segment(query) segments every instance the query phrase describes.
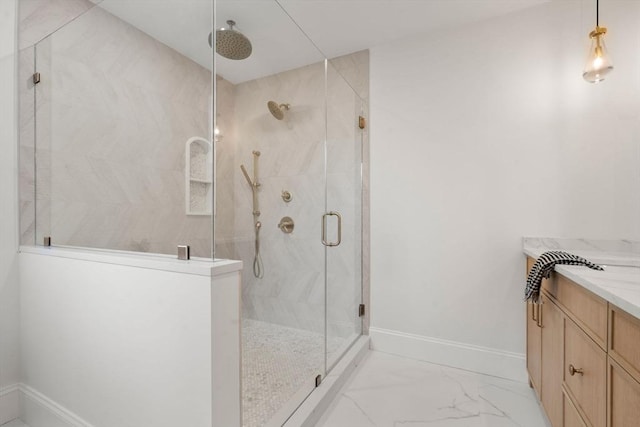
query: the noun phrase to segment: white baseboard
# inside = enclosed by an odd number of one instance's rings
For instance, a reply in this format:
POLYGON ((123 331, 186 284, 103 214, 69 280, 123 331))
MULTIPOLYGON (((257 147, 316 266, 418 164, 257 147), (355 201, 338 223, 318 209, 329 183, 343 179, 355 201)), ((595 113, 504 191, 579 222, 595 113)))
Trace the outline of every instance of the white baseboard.
POLYGON ((20 418, 31 427, 93 427, 93 425, 84 420, 66 408, 34 389, 24 384, 19 384, 20 400, 20 418))
POLYGON ((374 350, 443 365, 522 382, 526 382, 528 378, 526 370, 526 360, 524 354, 510 352, 462 343, 378 328, 370 327, 371 349, 374 350))
POLYGON ((0 426, 19 417, 19 384, 14 384, 12 385, 0 388, 0 426))

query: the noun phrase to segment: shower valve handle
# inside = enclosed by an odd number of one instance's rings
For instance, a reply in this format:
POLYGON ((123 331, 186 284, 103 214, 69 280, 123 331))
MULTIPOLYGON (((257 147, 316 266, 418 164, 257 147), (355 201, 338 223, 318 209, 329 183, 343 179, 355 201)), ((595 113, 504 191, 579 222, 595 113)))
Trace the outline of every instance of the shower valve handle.
POLYGON ((294 229, 295 225, 293 219, 287 216, 286 216, 281 219, 281 220, 278 226, 283 233, 288 234, 292 233, 294 229))

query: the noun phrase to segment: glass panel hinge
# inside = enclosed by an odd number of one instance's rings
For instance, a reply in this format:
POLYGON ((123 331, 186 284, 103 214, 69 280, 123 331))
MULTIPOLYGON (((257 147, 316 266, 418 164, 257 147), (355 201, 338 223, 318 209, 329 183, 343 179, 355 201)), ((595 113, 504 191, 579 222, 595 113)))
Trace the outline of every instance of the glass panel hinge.
POLYGON ((178 255, 178 259, 181 260, 190 260, 190 246, 186 245, 179 245, 177 248, 178 255))
POLYGON ((41 79, 41 76, 39 72, 35 72, 32 77, 33 83, 34 85, 40 83, 41 79))
POLYGON ((358 313, 359 317, 364 317, 365 315, 365 306, 364 304, 360 304, 359 306, 358 313))
POLYGON ((359 116, 358 124, 360 129, 365 129, 366 125, 366 121, 365 117, 361 116, 359 116))

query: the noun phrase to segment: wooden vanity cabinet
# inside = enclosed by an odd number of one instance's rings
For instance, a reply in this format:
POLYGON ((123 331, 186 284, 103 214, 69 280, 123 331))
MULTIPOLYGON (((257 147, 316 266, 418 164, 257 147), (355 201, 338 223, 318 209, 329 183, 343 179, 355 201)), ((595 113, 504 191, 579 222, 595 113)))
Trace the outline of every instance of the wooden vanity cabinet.
MULTIPOLYGON (((535 389, 552 427, 640 427, 640 320, 634 317, 558 273, 553 273, 550 279, 543 282, 541 305, 527 304, 527 366, 531 385, 535 389)), ((527 258, 527 273, 535 260, 527 258)))

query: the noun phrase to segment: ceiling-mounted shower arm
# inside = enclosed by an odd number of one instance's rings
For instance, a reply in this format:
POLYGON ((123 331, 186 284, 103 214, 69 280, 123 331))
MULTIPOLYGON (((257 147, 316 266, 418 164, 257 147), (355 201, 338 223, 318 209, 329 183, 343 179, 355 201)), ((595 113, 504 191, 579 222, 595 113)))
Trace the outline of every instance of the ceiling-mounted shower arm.
MULTIPOLYGON (((228 29, 223 28, 216 30, 215 49, 217 53, 226 58, 233 60, 242 60, 248 58, 252 52, 252 45, 249 39, 241 33, 233 28, 236 24, 236 22, 232 20, 227 20, 228 29)), ((213 48, 213 33, 209 33, 209 45, 213 48)))

